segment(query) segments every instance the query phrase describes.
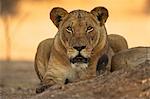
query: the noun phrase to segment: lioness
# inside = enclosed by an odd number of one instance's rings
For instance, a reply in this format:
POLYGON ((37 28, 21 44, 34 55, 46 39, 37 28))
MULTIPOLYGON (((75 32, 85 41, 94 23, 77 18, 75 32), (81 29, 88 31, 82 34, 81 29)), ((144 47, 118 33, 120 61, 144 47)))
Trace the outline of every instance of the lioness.
POLYGON ((35 69, 40 80, 41 80, 42 86, 43 87, 37 88, 37 93, 44 91, 47 87, 54 85, 61 85, 78 80, 81 80, 90 78, 96 76, 96 74, 99 74, 104 71, 110 71, 111 67, 111 59, 114 54, 113 51, 109 45, 107 33, 105 26, 105 23, 108 17, 108 11, 106 8, 102 7, 97 7, 92 10, 89 12, 82 10, 75 10, 69 13, 64 9, 59 7, 57 7, 52 9, 50 13, 50 18, 56 26, 58 29, 58 31, 54 39, 48 39, 41 42, 38 47, 35 59, 35 69))

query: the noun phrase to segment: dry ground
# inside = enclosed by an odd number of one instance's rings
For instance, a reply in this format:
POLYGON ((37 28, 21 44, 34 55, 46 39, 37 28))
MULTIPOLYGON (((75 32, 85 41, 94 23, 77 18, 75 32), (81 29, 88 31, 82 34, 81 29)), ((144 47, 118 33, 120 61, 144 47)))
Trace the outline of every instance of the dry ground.
POLYGON ((27 99, 32 96, 35 95, 35 88, 37 85, 39 81, 38 81, 35 71, 34 72, 33 62, 25 61, 14 61, 10 62, 0 61, 0 99, 27 99))
POLYGON ((54 90, 49 89, 43 93, 36 95, 35 93, 35 89, 39 81, 35 73, 33 66, 33 62, 17 61, 9 62, 9 63, 2 61, 0 63, 0 99, 30 99, 28 98, 37 99, 150 99, 150 62, 144 63, 136 67, 137 68, 122 70, 116 71, 112 73, 106 75, 102 75, 98 77, 88 80, 75 83, 71 83, 65 86, 64 90, 60 89, 54 90))

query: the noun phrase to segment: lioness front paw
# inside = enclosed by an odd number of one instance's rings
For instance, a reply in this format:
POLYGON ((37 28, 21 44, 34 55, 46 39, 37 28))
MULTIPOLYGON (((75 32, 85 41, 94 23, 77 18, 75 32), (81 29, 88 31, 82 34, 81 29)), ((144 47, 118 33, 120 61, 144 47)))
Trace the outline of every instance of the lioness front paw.
POLYGON ((36 89, 36 93, 41 93, 50 87, 52 86, 49 85, 43 85, 37 88, 36 89))
POLYGON ((43 85, 37 88, 36 89, 36 93, 41 93, 48 89, 50 90, 63 89, 64 89, 64 85, 56 84, 51 86, 49 85, 43 85))

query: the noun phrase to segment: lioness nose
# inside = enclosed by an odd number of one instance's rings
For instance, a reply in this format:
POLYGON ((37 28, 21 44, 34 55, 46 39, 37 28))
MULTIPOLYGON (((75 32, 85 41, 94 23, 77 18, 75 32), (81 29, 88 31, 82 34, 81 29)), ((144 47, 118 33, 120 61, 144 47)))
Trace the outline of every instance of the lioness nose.
POLYGON ((86 47, 87 46, 74 46, 73 48, 79 51, 80 51, 86 47))

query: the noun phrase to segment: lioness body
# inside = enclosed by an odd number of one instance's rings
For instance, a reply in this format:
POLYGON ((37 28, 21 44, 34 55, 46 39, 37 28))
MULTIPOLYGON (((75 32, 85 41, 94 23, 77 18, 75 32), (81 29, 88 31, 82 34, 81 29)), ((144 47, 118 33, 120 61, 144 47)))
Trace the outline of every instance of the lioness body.
MULTIPOLYGON (((37 53, 35 61, 35 68, 38 76, 41 81, 42 81, 43 77, 46 72, 48 65, 48 60, 49 62, 51 48, 53 45, 54 38, 48 38, 50 39, 43 40, 39 45, 37 51, 37 53)), ((108 39, 110 48, 113 48, 109 50, 112 50, 116 53, 123 50, 128 49, 128 46, 126 41, 125 38, 122 37, 122 36, 114 34, 110 34, 112 35, 108 35, 108 39)))
POLYGON ((69 13, 65 10, 62 8, 55 8, 51 11, 50 16, 51 19, 58 29, 58 33, 56 35, 54 39, 48 39, 41 42, 37 50, 36 56, 35 59, 35 69, 39 78, 40 79, 42 84, 45 85, 51 86, 55 84, 63 85, 64 84, 70 82, 77 81, 75 80, 87 79, 101 73, 101 71, 110 71, 111 67, 111 59, 114 54, 113 50, 112 49, 109 45, 107 33, 105 26, 105 23, 107 19, 108 15, 108 10, 103 7, 98 7, 96 8, 95 8, 90 12, 85 11, 81 10, 76 10, 69 13))
POLYGON ((110 46, 113 50, 115 53, 116 53, 125 49, 128 49, 128 45, 126 39, 120 35, 115 34, 111 34, 109 35, 108 36, 108 41, 110 46))

